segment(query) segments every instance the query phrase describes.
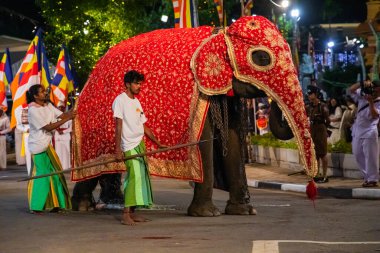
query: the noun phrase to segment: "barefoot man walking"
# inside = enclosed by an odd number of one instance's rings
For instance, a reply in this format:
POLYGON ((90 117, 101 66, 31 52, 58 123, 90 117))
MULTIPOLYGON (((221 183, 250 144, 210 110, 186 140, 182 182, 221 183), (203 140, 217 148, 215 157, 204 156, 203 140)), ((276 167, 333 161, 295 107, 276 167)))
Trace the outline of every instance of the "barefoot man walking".
MULTIPOLYGON (((143 124, 147 121, 141 105, 135 95, 139 94, 141 85, 144 80, 144 75, 136 71, 132 70, 125 74, 124 79, 126 90, 115 98, 112 107, 114 117, 116 121, 116 129, 115 133, 116 147, 116 158, 122 160, 124 156, 128 156, 145 152, 145 145, 143 139, 144 133, 160 148, 166 147, 157 140, 150 129, 143 124)), ((135 208, 151 206, 153 202, 151 186, 147 164, 144 157, 137 158, 125 161, 127 171, 124 184, 124 197, 125 201, 124 206, 123 215, 121 223, 125 225, 134 225, 138 222, 143 222, 149 220, 135 214, 135 208)))

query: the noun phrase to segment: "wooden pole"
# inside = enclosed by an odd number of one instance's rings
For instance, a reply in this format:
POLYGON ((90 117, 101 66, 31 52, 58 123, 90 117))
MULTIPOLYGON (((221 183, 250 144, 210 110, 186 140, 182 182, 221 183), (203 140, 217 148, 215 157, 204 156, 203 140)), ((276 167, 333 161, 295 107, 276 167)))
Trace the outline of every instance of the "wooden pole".
MULTIPOLYGON (((46 174, 44 174, 36 176, 24 178, 17 181, 18 182, 20 182, 27 181, 50 176, 66 173, 74 171, 82 170, 88 168, 100 165, 102 165, 114 162, 118 162, 120 160, 114 159, 104 161, 95 163, 93 163, 81 166, 75 168, 71 168, 67 170, 58 171, 46 174)), ((195 145, 198 145, 202 143, 212 141, 217 138, 211 138, 213 139, 202 140, 195 142, 181 144, 169 147, 155 150, 139 154, 130 155, 130 156, 124 158, 122 161, 133 159, 138 157, 149 156, 154 154, 182 148, 195 145)))

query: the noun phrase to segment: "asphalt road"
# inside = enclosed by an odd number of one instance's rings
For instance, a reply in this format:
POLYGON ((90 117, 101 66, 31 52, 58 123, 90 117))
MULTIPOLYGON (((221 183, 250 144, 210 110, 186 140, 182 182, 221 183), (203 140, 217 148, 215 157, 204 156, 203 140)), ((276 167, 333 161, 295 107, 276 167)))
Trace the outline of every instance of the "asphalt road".
MULTIPOLYGON (((23 169, 0 171, 0 253, 14 253, 29 252, 34 253, 97 252, 153 252, 157 253, 166 252, 200 252, 204 253, 223 252, 283 253, 294 252, 380 252, 380 202, 375 200, 318 198, 314 206, 303 194, 257 189, 251 189, 252 201, 258 212, 257 216, 234 216, 224 215, 212 218, 199 218, 186 216, 186 209, 192 198, 192 189, 187 182, 167 179, 153 178, 153 187, 156 205, 154 209, 141 211, 152 222, 140 223, 134 227, 120 225, 121 212, 117 210, 110 210, 90 212, 69 212, 64 214, 48 213, 41 215, 33 215, 28 213, 26 182, 16 182, 15 179, 26 175, 23 169)), ((214 202, 222 211, 228 198, 227 192, 214 190, 214 202)), ((69 182, 69 188, 72 189, 73 184, 69 182)))

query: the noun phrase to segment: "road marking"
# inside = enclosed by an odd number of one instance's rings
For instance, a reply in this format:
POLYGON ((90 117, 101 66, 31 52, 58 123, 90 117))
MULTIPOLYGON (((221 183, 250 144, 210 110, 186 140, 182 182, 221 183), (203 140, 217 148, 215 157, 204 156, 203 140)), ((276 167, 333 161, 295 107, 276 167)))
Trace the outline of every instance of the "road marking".
POLYGON ((338 245, 342 244, 347 245, 351 245, 372 244, 380 244, 380 241, 358 242, 338 242, 316 241, 294 240, 256 240, 258 241, 253 241, 253 246, 252 253, 279 253, 279 243, 304 243, 319 244, 334 245, 338 245))
POLYGON ((292 205, 288 204, 259 204, 254 206, 267 207, 289 207, 292 205))

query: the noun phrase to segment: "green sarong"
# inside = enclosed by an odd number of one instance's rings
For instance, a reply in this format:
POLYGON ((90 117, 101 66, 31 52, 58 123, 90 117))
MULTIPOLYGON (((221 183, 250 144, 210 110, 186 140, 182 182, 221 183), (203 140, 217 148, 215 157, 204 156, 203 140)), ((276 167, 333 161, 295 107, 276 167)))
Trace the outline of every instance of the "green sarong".
MULTIPOLYGON (((150 207, 153 203, 151 184, 150 180, 149 173, 146 161, 144 157, 140 157, 124 161, 127 168, 127 171, 124 183, 124 196, 125 200, 124 207, 130 207, 134 206, 139 207, 150 207)), ((124 156, 128 156, 145 152, 145 145, 143 141, 137 147, 131 150, 124 152, 124 156)))
MULTIPOLYGON (((28 182, 28 201, 30 210, 38 211, 47 210, 54 208, 71 209, 71 203, 68 190, 65 179, 63 174, 59 174, 52 176, 31 180, 28 182)), ((34 164, 32 171, 32 176, 36 176, 53 172, 62 171, 62 167, 58 157, 55 151, 51 145, 49 145, 48 149, 44 152, 32 156, 34 164)))

